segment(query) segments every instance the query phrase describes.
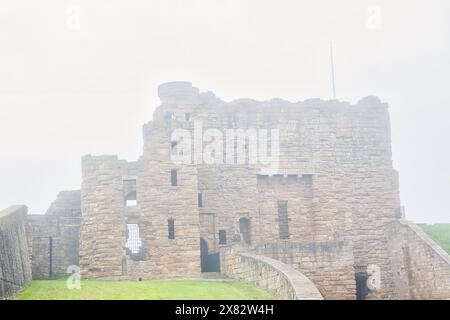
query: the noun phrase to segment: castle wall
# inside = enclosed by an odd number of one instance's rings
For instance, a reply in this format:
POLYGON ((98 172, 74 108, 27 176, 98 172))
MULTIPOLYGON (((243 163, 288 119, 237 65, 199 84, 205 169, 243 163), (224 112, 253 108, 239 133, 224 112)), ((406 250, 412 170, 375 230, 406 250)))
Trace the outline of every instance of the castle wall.
MULTIPOLYGON (((369 294, 369 298, 388 298, 394 296, 393 280, 388 249, 389 242, 383 227, 394 220, 399 204, 397 173, 393 170, 390 143, 390 126, 387 105, 373 97, 366 98, 354 105, 337 101, 324 101, 316 99, 293 103, 277 99, 261 102, 243 99, 227 103, 217 98, 211 93, 200 93, 188 83, 163 84, 158 90, 163 104, 155 110, 153 120, 144 126, 144 154, 134 165, 109 157, 83 158, 83 186, 82 269, 93 268, 91 275, 164 277, 199 273, 199 239, 206 239, 210 253, 219 251, 219 232, 226 231, 226 244, 242 241, 239 219, 249 219, 251 245, 262 245, 280 240, 282 222, 288 225, 289 241, 343 242, 353 244, 353 272, 364 273, 371 264, 380 266, 384 287, 369 294), (280 154, 278 167, 268 173, 264 165, 227 163, 205 164, 194 148, 190 163, 176 164, 171 160, 171 135, 175 129, 186 129, 195 140, 199 124, 203 134, 208 129, 215 129, 225 134, 227 129, 278 129, 280 139, 280 154), (145 255, 139 262, 131 258, 123 250, 126 233, 124 225, 131 222, 139 224, 145 255), (131 174, 136 180, 137 207, 123 208, 124 179, 131 174), (168 239, 168 219, 175 220, 175 239, 168 239), (179 185, 171 186, 171 172, 176 168, 179 185), (280 217, 279 201, 286 203, 287 215, 280 217), (98 235, 98 228, 111 230, 108 236, 98 235), (198 205, 198 193, 202 195, 203 207, 198 205)), ((354 282, 350 285, 351 271, 349 267, 342 283, 344 295, 353 290, 354 282)), ((224 146, 224 161, 232 150, 224 146)), ((206 147, 209 141, 202 141, 201 146, 206 147)), ((306 249, 304 256, 313 254, 306 249)))
POLYGON ((126 163, 118 160, 116 156, 108 156, 94 157, 90 156, 83 157, 82 163, 82 190, 81 194, 82 212, 82 224, 80 230, 80 266, 82 278, 115 277, 121 276, 123 271, 123 259, 125 255, 125 219, 123 213, 124 200, 123 189, 123 179, 126 163))
POLYGON ((176 165, 170 159, 170 134, 175 123, 169 119, 162 118, 148 125, 144 140, 146 145, 143 156, 139 160, 139 169, 137 185, 137 199, 140 210, 142 224, 145 231, 144 242, 149 252, 149 257, 145 263, 146 269, 139 272, 144 277, 198 277, 200 273, 200 243, 199 212, 197 200, 198 186, 198 175, 197 168, 192 165, 176 165), (174 239, 169 239, 169 220, 173 220, 174 230, 174 239), (176 169, 176 185, 172 185, 171 171, 176 169))
POLYGON ((25 225, 27 208, 23 206, 14 206, 0 212, 0 299, 9 297, 24 289, 31 280, 31 266, 28 254, 28 246, 25 225))
POLYGON ((395 276, 394 289, 395 287, 395 298, 400 299, 450 299, 450 256, 432 240, 416 225, 410 222, 403 220, 399 220, 392 223, 387 226, 387 234, 390 240, 389 245, 392 263, 392 271, 395 276))
POLYGON ((289 239, 293 241, 300 240, 313 240, 315 237, 315 230, 312 197, 312 181, 311 176, 286 175, 270 176, 258 176, 258 185, 257 194, 259 215, 258 216, 258 228, 255 232, 257 233, 257 243, 264 243, 280 239, 278 208, 278 201, 287 201, 287 210, 289 234, 289 239))
POLYGON ((30 259, 31 258, 33 279, 45 279, 62 277, 66 275, 69 266, 79 266, 79 236, 81 222, 80 191, 62 191, 47 211, 45 215, 27 215, 27 231, 30 259), (51 268, 50 265, 50 251, 51 253, 51 268))
POLYGON ((395 219, 395 214, 399 206, 397 175, 393 169, 390 145, 390 126, 387 105, 382 103, 376 98, 365 98, 356 105, 334 104, 324 104, 316 109, 317 115, 311 121, 316 124, 312 134, 314 171, 313 182, 314 223, 315 240, 338 240, 345 239, 353 242, 355 265, 355 272, 366 272, 369 265, 377 265, 381 270, 381 275, 385 285, 376 292, 370 292, 368 298, 387 298, 392 296, 392 276, 389 265, 389 255, 387 249, 387 240, 384 230, 384 226, 395 219))
MULTIPOLYGON (((226 104, 211 93, 201 93, 188 83, 168 83, 158 89, 163 104, 154 111, 154 119, 143 127, 144 143, 143 154, 136 163, 123 161, 114 156, 84 156, 82 162, 82 190, 60 193, 45 215, 29 215, 24 224, 26 208, 14 207, 0 213, 0 290, 0 296, 9 295, 21 289, 30 279, 30 259, 33 279, 44 279, 65 275, 69 266, 80 264, 82 278, 132 278, 198 277, 201 271, 200 239, 206 240, 209 253, 221 252, 227 256, 229 246, 244 242, 264 257, 241 253, 229 259, 222 258, 226 272, 269 288, 287 298, 295 298, 295 288, 284 272, 290 268, 303 273, 315 283, 326 299, 354 299, 361 284, 356 280, 369 276, 370 270, 380 270, 380 284, 368 291, 368 299, 406 298, 419 299, 447 299, 450 295, 450 257, 413 224, 396 218, 400 206, 398 176, 392 165, 388 106, 375 97, 364 98, 356 104, 315 99, 294 103, 277 99, 261 102, 243 98, 226 104), (278 130, 280 154, 276 168, 259 163, 238 163, 238 155, 231 164, 229 154, 239 150, 248 158, 255 149, 243 139, 245 149, 229 144, 225 133, 236 129, 262 134, 261 130, 278 130), (223 150, 213 150, 224 156, 216 163, 204 163, 203 147, 210 147, 208 139, 202 141, 198 151, 195 139, 207 132, 224 133, 223 150), (193 139, 187 163, 176 163, 172 158, 174 152, 181 153, 171 134, 177 129, 184 129, 193 139), (129 244, 132 237, 138 251, 134 253, 129 244)), ((269 148, 272 155, 275 149, 272 144, 269 148)))
POLYGON ((257 188, 255 171, 243 166, 225 166, 221 167, 211 166, 201 166, 198 170, 198 175, 199 185, 198 190, 202 195, 203 205, 200 209, 201 221, 201 237, 207 241, 210 251, 217 252, 220 246, 218 232, 223 229, 226 233, 226 244, 232 243, 236 241, 240 241, 239 228, 239 221, 242 217, 251 220, 250 231, 250 239, 257 241, 261 235, 259 229, 257 228, 260 217, 258 210, 257 188))
MULTIPOLYGON (((245 168, 231 165, 217 165, 211 168, 199 165, 199 191, 204 193, 204 207, 199 209, 205 225, 201 230, 210 247, 217 248, 217 232, 221 229, 229 230, 234 238, 239 214, 249 215, 251 222, 252 239, 257 243, 279 240, 277 203, 281 200, 287 201, 290 238, 294 240, 313 241, 352 241, 354 248, 355 272, 365 273, 369 265, 375 264, 381 268, 383 281, 388 284, 376 292, 371 292, 368 298, 387 298, 393 295, 391 270, 389 266, 388 241, 384 232, 384 226, 395 219, 397 210, 400 206, 397 175, 393 168, 390 144, 390 123, 386 104, 373 97, 362 99, 357 105, 335 101, 308 100, 304 102, 292 103, 277 99, 266 102, 260 102, 244 99, 226 103, 210 97, 204 99, 200 93, 198 102, 189 109, 185 106, 179 112, 176 105, 164 105, 155 112, 155 116, 161 116, 168 110, 176 114, 177 122, 184 122, 183 113, 191 112, 190 122, 201 121, 204 133, 209 127, 224 131, 231 128, 250 129, 278 129, 280 134, 280 160, 278 172, 273 177, 259 174, 260 167, 249 165, 245 168), (214 235, 210 235, 213 222, 215 226, 214 235), (255 181, 257 200, 255 204, 255 181)), ((192 126, 184 125, 189 130, 192 126)))
POLYGON ((310 279, 298 271, 278 260, 275 260, 265 256, 249 253, 244 250, 231 246, 221 247, 221 257, 222 273, 226 275, 265 289, 281 299, 288 300, 323 300, 322 295, 310 279))
POLYGON ((83 221, 81 232, 80 262, 83 276, 95 278, 99 277, 120 278, 196 277, 200 275, 200 245, 199 214, 197 200, 197 170, 195 166, 178 166, 170 161, 170 135, 174 122, 164 117, 158 121, 151 122, 144 127, 144 153, 136 163, 128 163, 111 156, 94 157, 88 156, 83 159, 82 217, 83 221), (137 225, 139 236, 140 248, 139 254, 133 254, 127 246, 129 234, 127 224, 137 225), (129 191, 130 180, 135 184, 135 205, 127 206, 125 199, 129 191), (171 174, 176 169, 177 185, 172 185, 171 174), (169 236, 169 221, 173 221, 174 236, 169 236))
POLYGON ((286 264, 301 272, 311 280, 317 287, 325 299, 352 300, 356 298, 355 276, 353 250, 351 243, 341 241, 337 242, 281 241, 278 242, 268 243, 255 248, 256 253, 281 261, 286 264))

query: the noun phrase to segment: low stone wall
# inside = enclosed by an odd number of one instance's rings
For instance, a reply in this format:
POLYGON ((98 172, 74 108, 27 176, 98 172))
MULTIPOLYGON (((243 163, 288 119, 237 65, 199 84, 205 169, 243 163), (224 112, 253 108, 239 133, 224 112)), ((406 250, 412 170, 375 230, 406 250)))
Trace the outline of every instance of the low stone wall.
POLYGON ((69 266, 79 266, 79 245, 81 217, 80 206, 80 190, 61 192, 48 210, 45 215, 27 215, 27 233, 30 258, 32 266, 32 278, 40 280, 65 276, 69 266))
POLYGON ((440 247, 419 227, 413 223, 405 220, 399 220, 390 224, 387 229, 388 236, 391 240, 389 244, 389 248, 392 262, 392 270, 395 281, 394 285, 396 298, 403 299, 450 299, 450 256, 440 247))
POLYGON ((67 218, 62 216, 42 215, 28 215, 27 222, 27 230, 33 279, 45 280, 50 278, 50 273, 52 278, 58 278, 66 275, 69 266, 79 266, 79 260, 78 256, 79 250, 79 238, 80 218, 67 218), (50 259, 50 250, 51 252, 51 262, 50 259))
POLYGON ((28 254, 28 248, 25 225, 27 210, 26 206, 15 206, 0 212, 0 299, 4 299, 24 289, 31 280, 31 266, 28 254))
POLYGON ((313 283, 305 276, 291 267, 279 261, 266 257, 246 252, 242 249, 230 247, 221 248, 221 273, 230 277, 241 280, 262 288, 282 299, 289 300, 323 300, 323 297, 313 283))
POLYGON ((338 300, 352 300, 356 298, 356 287, 353 252, 351 243, 343 241, 311 242, 303 241, 292 242, 290 241, 278 241, 280 242, 269 243, 258 247, 254 249, 256 253, 270 257, 289 265, 306 276, 313 281, 325 299, 338 300))

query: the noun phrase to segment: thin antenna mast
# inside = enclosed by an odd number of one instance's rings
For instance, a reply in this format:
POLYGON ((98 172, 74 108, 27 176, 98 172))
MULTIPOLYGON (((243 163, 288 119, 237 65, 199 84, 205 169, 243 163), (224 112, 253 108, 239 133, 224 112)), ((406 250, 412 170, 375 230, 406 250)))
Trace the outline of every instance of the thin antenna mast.
POLYGON ((336 95, 335 80, 334 64, 333 49, 333 43, 331 39, 330 44, 330 50, 331 68, 332 83, 333 99, 336 99, 336 95))

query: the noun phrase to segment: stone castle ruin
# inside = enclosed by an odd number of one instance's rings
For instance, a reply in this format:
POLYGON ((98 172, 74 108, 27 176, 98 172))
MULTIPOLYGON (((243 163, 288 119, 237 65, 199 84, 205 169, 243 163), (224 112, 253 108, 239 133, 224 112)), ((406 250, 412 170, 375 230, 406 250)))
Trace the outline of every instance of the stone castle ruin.
POLYGON ((154 112, 153 120, 143 126, 144 154, 134 163, 112 156, 83 156, 81 191, 62 192, 45 215, 26 215, 26 228, 30 267, 33 279, 45 279, 65 275, 69 266, 79 266, 82 279, 106 278, 113 279, 194 278, 219 274, 259 285, 285 299, 450 299, 450 257, 416 226, 405 220, 399 197, 398 175, 392 164, 388 106, 375 97, 364 98, 354 105, 343 102, 314 99, 293 103, 279 99, 261 102, 248 99, 224 102, 210 92, 202 93, 188 82, 172 82, 159 86, 160 105, 154 112), (276 155, 276 165, 251 160, 254 155, 276 155), (267 137, 267 146, 262 145, 261 135, 267 137), (236 133, 231 140, 226 132, 236 133))

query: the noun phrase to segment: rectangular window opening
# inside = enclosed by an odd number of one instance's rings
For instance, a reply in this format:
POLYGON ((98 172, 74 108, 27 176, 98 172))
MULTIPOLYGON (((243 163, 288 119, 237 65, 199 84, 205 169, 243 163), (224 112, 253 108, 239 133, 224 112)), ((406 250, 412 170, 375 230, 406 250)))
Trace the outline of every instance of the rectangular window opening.
POLYGON ((288 201, 278 201, 278 215, 279 231, 279 235, 280 239, 288 239, 290 238, 289 229, 288 206, 288 201))
POLYGON ((172 169, 171 172, 171 185, 173 186, 177 186, 178 184, 177 174, 177 170, 176 169, 172 169))
POLYGON ((203 207, 203 197, 202 193, 198 193, 198 206, 199 208, 203 207))
POLYGON ((221 245, 225 245, 227 242, 226 230, 219 230, 219 244, 221 245))
POLYGON ((139 226, 138 224, 126 224, 127 228, 126 232, 127 236, 126 249, 127 253, 131 258, 133 260, 137 261, 142 260, 142 243, 139 226))
POLYGON ((128 207, 132 207, 137 206, 137 192, 136 194, 137 185, 136 180, 124 180, 123 185, 124 183, 124 198, 125 206, 128 207))
POLYGON ((168 239, 172 239, 171 240, 175 239, 175 228, 174 219, 168 219, 168 239))

